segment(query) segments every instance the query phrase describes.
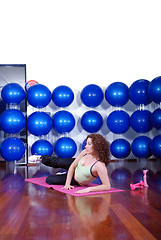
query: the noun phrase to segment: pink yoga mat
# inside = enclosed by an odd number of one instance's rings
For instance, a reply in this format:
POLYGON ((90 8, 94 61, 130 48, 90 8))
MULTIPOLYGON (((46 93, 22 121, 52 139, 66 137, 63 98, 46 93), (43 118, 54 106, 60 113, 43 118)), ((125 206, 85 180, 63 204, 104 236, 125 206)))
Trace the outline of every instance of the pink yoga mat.
MULTIPOLYGON (((85 193, 75 193, 76 191, 86 188, 86 187, 79 186, 75 186, 74 189, 69 190, 63 189, 62 189, 64 185, 51 185, 47 184, 45 180, 46 180, 46 177, 40 177, 38 178, 33 178, 25 179, 26 182, 28 182, 42 186, 48 188, 53 188, 53 189, 58 191, 64 193, 74 196, 87 196, 92 195, 105 194, 109 193, 120 192, 124 191, 124 190, 113 188, 109 189, 111 190, 105 191, 101 191, 85 193)), ((90 183, 88 186, 96 186, 97 184, 90 183)))

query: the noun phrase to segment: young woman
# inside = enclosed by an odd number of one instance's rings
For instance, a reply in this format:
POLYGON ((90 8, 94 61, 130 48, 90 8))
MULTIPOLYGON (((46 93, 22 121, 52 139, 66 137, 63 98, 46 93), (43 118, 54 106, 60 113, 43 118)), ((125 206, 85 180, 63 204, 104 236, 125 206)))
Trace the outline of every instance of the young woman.
POLYGON ((47 177, 46 182, 49 184, 64 185, 63 189, 71 189, 75 187, 72 185, 77 185, 86 186, 95 179, 99 177, 102 183, 102 184, 96 186, 88 187, 82 190, 77 191, 77 193, 82 193, 86 192, 99 191, 109 190, 111 187, 106 167, 109 162, 109 154, 110 156, 109 144, 103 136, 99 134, 91 134, 86 137, 85 143, 85 149, 80 153, 76 159, 72 158, 64 159, 56 157, 42 156, 42 163, 48 166, 58 168, 62 168, 68 170, 67 174, 59 175, 51 175, 47 177))

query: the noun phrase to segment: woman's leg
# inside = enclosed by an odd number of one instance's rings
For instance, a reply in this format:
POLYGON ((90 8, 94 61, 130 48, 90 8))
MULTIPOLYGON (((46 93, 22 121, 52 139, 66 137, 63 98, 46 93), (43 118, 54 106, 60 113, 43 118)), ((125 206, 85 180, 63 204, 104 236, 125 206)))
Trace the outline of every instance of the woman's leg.
POLYGON ((42 161, 43 164, 47 166, 49 166, 55 168, 62 168, 68 170, 70 166, 75 159, 76 158, 61 158, 53 156, 51 156, 45 155, 41 157, 42 161))
MULTIPOLYGON (((62 174, 64 175, 49 175, 46 179, 46 183, 47 183, 51 185, 65 185, 67 174, 62 174)), ((71 185, 78 185, 76 186, 80 185, 73 179, 75 178, 72 178, 71 185)))
POLYGON ((49 175, 46 179, 46 183, 50 184, 51 185, 65 185, 67 174, 62 174, 64 175, 49 175))

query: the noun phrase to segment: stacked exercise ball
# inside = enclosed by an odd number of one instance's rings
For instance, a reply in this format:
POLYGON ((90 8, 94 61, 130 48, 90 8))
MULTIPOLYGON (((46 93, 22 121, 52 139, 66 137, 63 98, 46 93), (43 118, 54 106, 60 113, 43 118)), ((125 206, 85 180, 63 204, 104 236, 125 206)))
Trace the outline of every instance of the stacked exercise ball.
POLYGON ((157 130, 161 130, 161 109, 159 108, 156 109, 156 111, 155 109, 151 115, 151 117, 150 121, 153 127, 157 129, 157 130))
POLYGON ((0 125, 2 130, 7 133, 11 134, 15 134, 20 132, 25 127, 26 123, 26 119, 21 111, 17 109, 7 109, 1 114, 0 119, 0 125))
POLYGON ((111 154, 115 157, 119 159, 123 159, 127 157, 130 153, 131 149, 130 148, 130 143, 125 139, 119 138, 121 139, 117 139, 112 142, 110 146, 110 148, 111 154))
POLYGON ((2 142, 1 147, 1 154, 3 158, 7 161, 18 161, 24 156, 25 152, 25 148, 24 144, 19 138, 15 137, 12 137, 8 138, 2 142))
POLYGON ((81 100, 85 106, 93 108, 99 106, 103 100, 104 96, 102 89, 97 85, 93 84, 90 84, 83 88, 83 90, 81 92, 81 100))
MULTIPOLYGON (((106 127, 112 133, 118 135, 111 143, 110 150, 112 155, 119 159, 124 159, 132 152, 135 157, 140 158, 147 158, 153 155, 161 159, 161 135, 155 136, 152 140, 144 134, 148 135, 154 127, 156 132, 161 130, 161 110, 159 105, 161 102, 161 77, 156 77, 151 82, 145 79, 140 79, 132 83, 130 87, 121 82, 114 82, 107 87, 104 94, 103 90, 97 84, 90 84, 84 87, 80 92, 80 100, 83 106, 87 109, 80 118, 80 124, 83 130, 89 133, 97 133, 102 129, 104 120, 99 110, 98 110, 103 101, 105 95, 105 102, 112 106, 112 112, 106 114, 106 127), (119 134, 126 134, 130 127, 136 136, 130 143, 119 134), (126 104, 130 101, 135 105, 135 110, 130 115, 126 110, 126 104), (157 107, 152 111, 148 110, 148 105, 152 103, 157 107)), ((37 84, 28 88, 26 96, 29 105, 37 109, 28 116, 27 123, 27 130, 33 135, 44 139, 40 139, 33 144, 31 148, 31 153, 41 155, 52 155, 53 151, 53 147, 51 143, 43 138, 53 129, 57 134, 63 134, 54 142, 54 152, 60 157, 68 158, 75 155, 77 148, 76 144, 72 138, 64 137, 64 134, 69 133, 75 128, 76 123, 74 115, 69 111, 62 109, 70 106, 74 99, 74 93, 70 87, 63 85, 57 87, 51 92, 44 84, 37 84), (49 105, 51 101, 55 104, 57 110, 53 113, 52 117, 42 109, 49 105)), ((3 131, 9 134, 16 134, 22 131, 26 125, 26 119, 20 110, 10 108, 3 111, 0 117, 0 126, 3 131)), ((25 93, 22 87, 16 83, 8 83, 2 90, 1 94, 3 101, 9 105, 16 105, 21 103, 25 98, 25 93)), ((1 154, 9 161, 18 159, 20 143, 17 139, 11 137, 8 141, 4 141, 2 146, 8 151, 7 157, 1 148, 1 154), (6 149, 12 149, 12 153, 6 149), (17 147, 12 143, 15 142, 17 147), (16 150, 16 157, 14 154, 16 150)), ((22 151, 20 155, 24 154, 23 146, 22 151)))
POLYGON ((130 122, 131 127, 137 132, 140 133, 146 133, 148 132, 152 129, 152 125, 150 120, 151 116, 151 112, 147 110, 138 110, 136 111, 131 115, 130 122))
POLYGON ((150 149, 151 139, 149 137, 145 136, 140 136, 136 138, 135 138, 132 143, 131 146, 132 153, 138 158, 149 158, 152 154, 150 149))
POLYGON ((68 133, 72 131, 75 125, 75 119, 71 113, 68 111, 63 110, 56 112, 53 116, 52 121, 53 119, 53 127, 55 131, 61 134, 64 133, 68 132, 68 133))
POLYGON ((94 133, 98 132, 101 128, 103 124, 103 119, 100 113, 96 111, 92 110, 90 111, 88 111, 84 113, 81 119, 81 125, 84 130, 90 133, 94 133))
POLYGON ((28 103, 32 106, 36 108, 43 108, 45 107, 50 103, 51 99, 51 93, 49 89, 45 86, 41 84, 37 84, 32 86, 28 89, 27 93, 27 97, 28 103))
MULTIPOLYGON (((121 82, 114 82, 108 86, 105 92, 105 98, 108 103, 114 107, 119 107, 119 108, 125 105, 129 100, 128 89, 127 85, 121 82)), ((130 118, 128 114, 128 113, 123 110, 118 109, 120 110, 115 109, 117 110, 112 111, 107 117, 106 123, 108 128, 112 133, 117 134, 123 134, 127 132, 130 127, 130 118)), ((111 144, 110 148, 111 154, 115 157, 120 159, 125 158, 130 154, 130 143, 126 140, 122 138, 121 138, 114 140, 111 144)))
POLYGON ((50 116, 45 112, 40 112, 36 111, 38 112, 34 112, 28 117, 27 124, 27 128, 30 133, 36 136, 38 136, 47 135, 50 131, 52 128, 52 120, 50 116))
MULTIPOLYGON (((152 101, 156 103, 157 104, 161 104, 161 76, 154 78, 150 83, 148 89, 148 95, 152 101)), ((161 158, 161 136, 160 134, 156 136, 152 139, 152 141, 150 145, 150 149, 153 155, 157 158, 161 158)), ((161 110, 160 108, 156 108, 151 115, 151 123, 153 127, 157 130, 161 130, 161 110)))
POLYGON ((31 148, 31 151, 32 155, 39 155, 44 156, 42 155, 47 155, 51 156, 53 152, 53 148, 52 144, 48 141, 44 139, 39 139, 41 140, 37 140, 36 143, 35 141, 31 148))
MULTIPOLYGON (((60 134, 68 133, 72 131, 75 125, 75 120, 74 116, 68 111, 62 110, 55 113, 52 118, 53 123, 53 127, 56 132, 60 134)), ((62 85, 55 88, 52 93, 52 100, 54 104, 58 107, 64 108, 67 107, 72 104, 72 103, 74 99, 74 94, 72 90, 68 86, 62 85)), ((72 157, 76 154, 77 148, 76 144, 73 139, 72 139, 68 137, 60 137, 55 143, 54 147, 54 151, 57 155, 58 157, 67 158, 72 157)))
POLYGON ((5 85, 2 90, 1 93, 2 98, 5 103, 9 104, 13 104, 17 105, 21 103, 24 100, 25 96, 25 92, 21 86, 22 85, 20 85, 16 83, 9 83, 5 85))
POLYGON ((105 98, 107 102, 111 105, 115 107, 120 107, 125 105, 128 101, 129 100, 128 89, 127 85, 121 82, 115 82, 111 84, 107 87, 107 88, 105 92, 105 98))
POLYGON ((67 86, 63 85, 57 87, 53 90, 52 95, 52 99, 55 105, 59 107, 66 107, 68 106, 73 102, 74 98, 74 94, 72 90, 67 86))
MULTIPOLYGON (((53 128, 57 133, 61 134, 68 133, 72 131, 75 125, 75 119, 69 111, 62 110, 55 113, 52 118, 46 112, 42 112, 36 111, 29 115, 27 122, 27 127, 29 132, 35 136, 41 137, 47 135, 53 128)), ((28 103, 32 106, 36 108, 41 108, 45 107, 49 104, 52 98, 53 103, 58 107, 67 107, 73 102, 74 98, 74 94, 72 90, 68 87, 64 85, 59 86, 55 88, 51 94, 50 90, 45 86, 41 84, 36 84, 28 89, 27 93, 27 97, 28 103)), ((71 157, 75 154, 76 150, 76 144, 72 139, 68 138, 61 138, 56 141, 55 146, 55 153, 60 157, 65 157, 63 158, 71 157)), ((31 148, 31 154, 46 155, 44 154, 51 155, 53 152, 53 146, 48 141, 44 139, 40 139, 33 144, 31 148)))
POLYGON ((116 110, 112 112, 111 112, 107 118, 107 125, 110 131, 116 134, 122 134, 126 132, 127 132, 130 127, 130 118, 127 112, 126 112, 122 110, 116 110))
POLYGON ((150 145, 150 149, 153 155, 158 158, 161 158, 161 135, 158 135, 154 137, 150 145))
MULTIPOLYGON (((126 158, 131 152, 138 158, 147 158, 154 154, 154 156, 159 156, 159 137, 155 139, 151 139, 143 134, 150 132, 153 127, 157 130, 161 130, 161 112, 160 108, 154 110, 152 113, 144 107, 148 105, 152 102, 159 104, 161 101, 161 78, 159 77, 152 80, 151 82, 145 79, 140 79, 136 81, 128 88, 127 85, 121 82, 114 82, 107 87, 105 91, 105 99, 111 106, 115 108, 107 117, 106 124, 111 133, 119 135, 124 134, 128 131, 130 127, 135 131, 136 135, 135 139, 132 140, 131 144, 124 138, 120 137, 112 142, 110 147, 111 153, 113 156, 119 159, 126 158), (130 116, 124 109, 119 109, 126 105, 130 99, 137 109, 130 116), (155 149, 154 146, 154 141, 155 143, 155 149)), ((50 131, 53 128, 56 133, 63 134, 71 132, 75 126, 75 117, 67 110, 62 109, 55 112, 51 118, 43 112, 39 113, 39 112, 32 113, 28 118, 27 126, 30 133, 37 136, 47 135, 50 131), (38 117, 41 113, 41 118, 38 117)), ((88 133, 96 133, 100 131, 103 126, 103 119, 99 111, 94 109, 101 105, 104 98, 104 94, 101 88, 95 84, 89 84, 82 89, 80 93, 80 99, 83 105, 90 109, 83 113, 80 120, 81 128, 88 133)), ((39 89, 38 92, 32 88, 28 90, 27 97, 29 104, 37 108, 44 107, 50 103, 51 97, 53 102, 58 108, 66 108, 74 101, 74 93, 68 86, 62 85, 55 88, 51 95, 46 87, 38 84, 34 89, 39 89), (36 97, 38 97, 39 106, 36 102, 36 97), (44 98, 41 103, 41 97, 44 98), (33 97, 31 96, 33 90, 33 97)), ((74 156, 76 149, 76 145, 73 139, 62 136, 54 143, 54 152, 60 157, 69 157, 74 156)), ((32 145, 32 153, 43 151, 42 150, 42 142, 37 142, 38 146, 32 145)), ((48 145, 46 141, 44 144, 48 145)))
POLYGON ((77 146, 75 142, 72 138, 66 137, 62 137, 58 139, 55 143, 54 148, 54 152, 57 153, 55 154, 61 158, 70 158, 74 156, 77 150, 77 146))
MULTIPOLYGON (((161 104, 161 76, 155 78, 149 83, 148 90, 148 95, 151 100, 152 101, 157 104, 161 104)), ((152 141, 150 145, 150 149, 153 155, 158 158, 161 158, 161 135, 160 135, 153 137, 152 141)), ((160 130, 161 128, 161 109, 159 108, 155 109, 151 115, 151 123, 154 128, 158 130, 160 130)))
POLYGON ((136 81, 130 86, 129 91, 129 97, 132 102, 136 105, 140 105, 144 104, 145 106, 151 103, 151 99, 149 97, 147 93, 148 91, 149 83, 151 83, 147 80, 145 79, 141 79, 136 81))
POLYGON ((154 78, 150 83, 148 87, 148 95, 150 99, 154 102, 159 104, 160 102, 161 104, 161 76, 154 78))
MULTIPOLYGON (((2 88, 1 95, 3 100, 9 107, 9 109, 3 111, 0 116, 0 128, 6 133, 12 135, 18 134, 20 132, 25 128, 26 124, 26 119, 22 112, 14 107, 18 106, 25 98, 25 92, 21 86, 22 85, 20 85, 16 83, 8 83, 2 88)), ((24 144, 21 139, 15 136, 11 136, 6 139, 1 143, 1 147, 0 148, 1 154, 4 160, 9 161, 18 161, 24 156, 25 152, 25 148, 24 144)))
MULTIPOLYGON (((99 106, 102 103, 104 96, 102 89, 97 85, 95 84, 89 84, 82 89, 80 96, 82 103, 86 106, 90 108, 94 108, 99 106)), ((101 115, 98 111, 93 110, 89 110, 84 113, 81 118, 81 125, 84 130, 89 133, 95 133, 99 131, 102 128, 103 124, 103 119, 101 115)))
MULTIPOLYGON (((46 135, 51 131, 52 127, 52 120, 50 116, 45 112, 34 111, 31 115, 30 114, 27 120, 27 128, 30 133, 36 136, 41 136, 46 135)), ((34 107, 39 109, 42 108, 46 107, 50 102, 52 97, 52 95, 50 91, 45 85, 41 84, 35 84, 28 89, 27 94, 27 99, 29 104, 34 107)))

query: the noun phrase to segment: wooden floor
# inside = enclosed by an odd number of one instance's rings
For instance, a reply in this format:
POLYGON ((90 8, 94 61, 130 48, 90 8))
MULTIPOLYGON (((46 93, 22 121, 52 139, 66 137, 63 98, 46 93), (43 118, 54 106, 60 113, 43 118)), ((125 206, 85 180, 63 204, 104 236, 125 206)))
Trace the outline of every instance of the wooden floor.
POLYGON ((75 197, 29 183, 25 182, 24 179, 32 177, 47 176, 49 173, 57 171, 48 167, 42 166, 20 166, 14 167, 13 164, 0 164, 0 239, 3 240, 85 240, 92 240, 117 239, 122 240, 141 239, 146 240, 157 239, 161 239, 161 178, 160 174, 161 170, 161 160, 157 160, 152 162, 125 162, 111 163, 108 167, 110 177, 113 187, 125 189, 124 192, 104 194, 87 197, 75 197), (150 187, 139 190, 131 191, 128 184, 136 182, 143 167, 149 168, 149 183, 150 187))

